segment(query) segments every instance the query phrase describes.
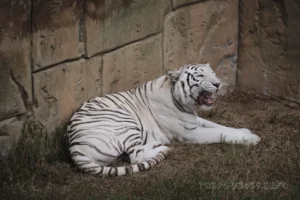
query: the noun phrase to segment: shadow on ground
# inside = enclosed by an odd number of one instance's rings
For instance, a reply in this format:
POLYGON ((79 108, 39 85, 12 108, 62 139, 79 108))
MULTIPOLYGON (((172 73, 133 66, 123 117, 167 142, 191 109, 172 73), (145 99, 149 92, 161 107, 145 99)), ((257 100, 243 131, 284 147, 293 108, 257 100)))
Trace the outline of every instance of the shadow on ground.
MULTIPOLYGON (((280 99, 268 99, 262 96, 251 96, 238 92, 230 96, 219 99, 214 109, 201 115, 216 122, 235 127, 247 127, 263 139, 257 146, 246 147, 238 145, 219 144, 213 145, 189 145, 176 142, 172 145, 174 150, 170 158, 150 170, 140 174, 124 177, 99 178, 81 173, 75 170, 67 157, 61 130, 57 132, 54 138, 41 137, 43 131, 25 136, 16 149, 7 160, 1 160, 0 185, 0 199, 296 199, 300 194, 300 108, 298 104, 280 99)), ((27 127, 28 132, 38 130, 39 124, 32 124, 27 127)))

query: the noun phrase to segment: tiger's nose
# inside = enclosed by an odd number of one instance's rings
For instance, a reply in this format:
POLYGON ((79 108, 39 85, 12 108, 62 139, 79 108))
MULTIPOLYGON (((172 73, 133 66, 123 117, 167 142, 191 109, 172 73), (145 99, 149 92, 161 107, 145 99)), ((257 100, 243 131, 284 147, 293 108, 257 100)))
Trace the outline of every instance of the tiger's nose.
POLYGON ((213 85, 217 88, 219 88, 220 84, 221 83, 214 83, 213 85))

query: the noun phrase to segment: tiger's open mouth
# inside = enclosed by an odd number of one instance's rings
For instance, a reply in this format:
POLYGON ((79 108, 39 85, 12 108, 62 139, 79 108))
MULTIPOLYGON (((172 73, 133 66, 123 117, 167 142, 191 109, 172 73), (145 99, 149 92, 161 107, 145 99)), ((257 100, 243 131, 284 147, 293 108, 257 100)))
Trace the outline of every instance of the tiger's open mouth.
POLYGON ((214 98, 212 96, 212 92, 204 91, 200 92, 200 93, 198 97, 198 101, 199 105, 213 106, 212 105, 214 101, 214 98))

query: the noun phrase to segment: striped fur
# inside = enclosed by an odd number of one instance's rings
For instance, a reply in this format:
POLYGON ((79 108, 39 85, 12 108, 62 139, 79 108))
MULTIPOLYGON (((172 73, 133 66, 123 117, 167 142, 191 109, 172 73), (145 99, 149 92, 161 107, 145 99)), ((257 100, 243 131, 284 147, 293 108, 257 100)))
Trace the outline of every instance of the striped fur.
MULTIPOLYGON (((219 82, 213 71, 208 64, 199 64, 195 65, 187 65, 175 70, 167 71, 165 75, 129 91, 110 94, 100 97, 96 97, 84 103, 80 109, 73 114, 67 129, 67 133, 71 157, 77 167, 83 171, 89 173, 104 176, 118 176, 135 173, 149 169, 163 160, 170 154, 170 148, 164 145, 170 143, 172 139, 176 138, 182 141, 198 143, 214 143, 219 141, 223 133, 227 131, 229 135, 230 141, 236 141, 235 136, 231 136, 225 127, 203 119, 196 116, 195 110, 197 105, 202 104, 199 101, 199 96, 203 91, 208 92, 215 93, 219 82), (109 165, 117 160, 124 153, 128 154, 132 165, 119 167, 110 167, 109 165)), ((208 106, 201 105, 203 108, 208 106)))

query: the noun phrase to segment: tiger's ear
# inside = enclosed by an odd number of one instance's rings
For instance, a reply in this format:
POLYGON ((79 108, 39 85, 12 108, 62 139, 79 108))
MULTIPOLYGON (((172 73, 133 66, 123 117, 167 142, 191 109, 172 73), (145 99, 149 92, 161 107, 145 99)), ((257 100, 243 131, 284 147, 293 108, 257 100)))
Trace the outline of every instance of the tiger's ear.
POLYGON ((178 70, 167 69, 165 72, 166 77, 170 79, 171 80, 173 81, 171 82, 176 82, 178 81, 181 74, 181 72, 182 71, 178 70))

